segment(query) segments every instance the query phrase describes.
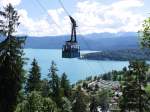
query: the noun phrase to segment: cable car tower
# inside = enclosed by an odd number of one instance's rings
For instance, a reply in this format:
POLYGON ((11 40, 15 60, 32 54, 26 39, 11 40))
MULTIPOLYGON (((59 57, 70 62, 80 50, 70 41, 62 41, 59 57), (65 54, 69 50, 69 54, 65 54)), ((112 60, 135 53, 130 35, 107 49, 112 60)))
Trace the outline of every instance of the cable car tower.
POLYGON ((71 38, 68 42, 67 40, 64 46, 63 44, 62 53, 62 57, 65 58, 71 58, 80 57, 80 47, 77 41, 76 32, 76 26, 77 28, 76 22, 73 17, 69 16, 72 26, 71 34, 71 38))

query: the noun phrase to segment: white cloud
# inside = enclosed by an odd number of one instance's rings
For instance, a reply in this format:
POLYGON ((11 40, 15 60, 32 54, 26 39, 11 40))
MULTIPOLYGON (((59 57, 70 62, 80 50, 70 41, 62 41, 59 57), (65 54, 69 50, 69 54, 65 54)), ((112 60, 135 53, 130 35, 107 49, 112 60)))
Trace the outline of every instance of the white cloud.
POLYGON ((9 4, 10 3, 15 6, 20 4, 21 2, 21 0, 0 0, 0 4, 3 6, 5 6, 9 4))
POLYGON ((22 9, 23 10, 19 10, 20 20, 21 24, 20 28, 24 28, 20 30, 22 30, 26 31, 21 33, 27 33, 25 34, 37 36, 39 35, 39 36, 48 34, 50 30, 50 26, 47 20, 43 18, 39 20, 34 20, 28 16, 28 15, 27 11, 22 9))
POLYGON ((112 5, 113 8, 118 9, 127 9, 128 10, 130 8, 138 7, 142 7, 144 4, 145 3, 141 0, 120 0, 120 1, 113 4, 112 5))
POLYGON ((142 14, 140 14, 133 12, 133 8, 139 8, 143 6, 144 4, 145 3, 141 0, 120 0, 111 4, 104 5, 99 2, 87 0, 86 1, 80 2, 78 2, 77 7, 77 11, 74 15, 78 21, 80 23, 78 23, 80 27, 79 27, 80 32, 84 33, 82 34, 96 32, 96 33, 103 32, 121 32, 121 31, 125 32, 134 31, 138 31, 140 27, 140 22, 141 24, 144 18, 142 14))
POLYGON ((54 10, 48 10, 48 14, 50 15, 53 20, 55 20, 55 22, 59 24, 61 21, 59 15, 63 12, 64 12, 62 8, 54 10))
MULTIPOLYGON (((93 33, 106 32, 110 32, 114 33, 119 32, 127 32, 138 31, 142 22, 144 19, 143 15, 138 13, 133 10, 135 8, 139 8, 143 7, 144 3, 144 1, 140 0, 119 0, 107 5, 102 3, 95 0, 78 0, 76 6, 76 10, 75 12, 71 14, 76 20, 79 27, 78 26, 77 32, 83 34, 93 33)), ((20 20, 22 24, 20 32, 24 30, 27 34, 36 36, 57 35, 70 34, 70 27, 71 27, 69 18, 66 16, 64 16, 65 12, 62 8, 58 8, 60 9, 52 9, 48 10, 49 17, 43 17, 39 19, 34 20, 28 16, 28 12, 24 10, 20 10, 19 13, 23 16, 21 16, 20 20)))
POLYGON ((23 9, 18 11, 20 16, 20 20, 19 20, 21 24, 21 25, 19 29, 19 34, 23 35, 40 36, 57 35, 61 35, 66 33, 65 28, 67 29, 69 28, 63 27, 63 28, 59 25, 68 23, 64 17, 64 20, 60 22, 60 19, 59 14, 63 13, 62 12, 62 9, 57 9, 57 11, 55 10, 51 10, 47 11, 49 12, 51 17, 53 21, 50 21, 49 16, 45 17, 43 16, 42 18, 34 20, 35 19, 30 18, 26 10, 23 9), (58 28, 59 27, 61 28, 58 28))

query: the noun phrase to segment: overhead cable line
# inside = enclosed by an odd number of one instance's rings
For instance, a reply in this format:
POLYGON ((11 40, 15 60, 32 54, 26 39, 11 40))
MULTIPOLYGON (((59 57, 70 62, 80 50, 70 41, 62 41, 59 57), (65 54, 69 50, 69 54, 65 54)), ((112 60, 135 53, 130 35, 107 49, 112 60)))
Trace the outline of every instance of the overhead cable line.
MULTIPOLYGON (((39 5, 42 9, 45 12, 46 11, 47 12, 46 8, 41 3, 39 0, 36 0, 39 5)), ((64 6, 61 0, 59 0, 59 2, 62 8, 63 8, 67 15, 69 16, 69 14, 68 12, 64 6)), ((85 39, 84 39, 85 37, 83 35, 81 35, 83 37, 82 39, 83 39, 88 48, 89 48, 89 50, 92 50, 89 46, 85 39)), ((62 28, 55 22, 55 20, 52 19, 57 28, 58 27, 62 31, 63 31, 62 28)), ((88 67, 91 69, 93 68, 93 66, 91 66, 88 64, 88 67), (90 67, 89 66, 90 66, 90 67)), ((101 68, 103 68, 103 71, 105 72, 104 68, 102 67, 101 68)), ((99 63, 98 63, 99 64, 99 63)))
POLYGON ((58 0, 61 6, 64 10, 69 17, 70 15, 68 11, 67 11, 63 4, 61 0, 58 0))
MULTIPOLYGON (((81 38, 85 43, 85 45, 86 45, 88 49, 92 51, 92 49, 89 45, 87 41, 85 39, 86 37, 82 35, 80 31, 79 31, 81 38)), ((102 66, 102 62, 100 66, 100 63, 97 61, 95 62, 99 65, 103 72, 106 72, 105 68, 102 66)))
MULTIPOLYGON (((58 0, 61 6, 66 13, 69 17, 71 16, 64 6, 61 0, 58 0)), ((87 64, 90 70, 91 68, 92 70, 93 71, 94 71, 93 66, 90 66, 90 64, 87 64)))
MULTIPOLYGON (((64 6, 61 0, 58 0, 61 6, 64 10, 69 17, 70 15, 64 6)), ((88 44, 84 38, 85 38, 85 37, 81 35, 83 38, 80 39, 84 39, 83 40, 87 46, 89 50, 92 50, 90 46, 88 44)), ((102 71, 106 72, 104 68, 105 67, 99 67, 102 68, 102 71)), ((98 63, 97 63, 98 65, 100 64, 98 63)), ((89 66, 90 70, 92 67, 90 68, 89 66)), ((80 31, 79 33, 81 34, 80 31)))
MULTIPOLYGON (((48 15, 56 26, 61 32, 65 32, 64 31, 60 26, 61 25, 58 25, 52 17, 48 14, 48 15)), ((39 5, 44 12, 47 12, 47 10, 39 0, 36 0, 39 5)))

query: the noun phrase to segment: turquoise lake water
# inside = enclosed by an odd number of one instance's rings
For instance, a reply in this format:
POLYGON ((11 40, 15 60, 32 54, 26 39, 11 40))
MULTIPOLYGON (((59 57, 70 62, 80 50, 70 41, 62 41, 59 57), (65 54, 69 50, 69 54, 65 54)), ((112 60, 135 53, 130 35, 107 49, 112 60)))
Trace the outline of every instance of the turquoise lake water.
MULTIPOLYGON (((58 70, 59 77, 63 73, 65 72, 68 76, 68 77, 72 84, 73 83, 81 79, 83 79, 87 77, 87 76, 94 75, 92 76, 97 75, 108 72, 114 70, 121 70, 124 66, 128 66, 128 61, 104 61, 86 60, 81 60, 76 58, 70 59, 65 59, 61 57, 61 50, 47 49, 26 49, 24 50, 25 54, 25 57, 29 58, 28 62, 27 60, 27 64, 25 67, 26 70, 30 70, 28 69, 32 66, 30 65, 34 57, 35 58, 36 58, 41 68, 42 78, 46 78, 48 73, 48 69, 50 68, 51 62, 53 59, 57 65, 59 72, 58 70)), ((82 54, 90 52, 94 52, 92 51, 81 51, 81 55, 82 54)))

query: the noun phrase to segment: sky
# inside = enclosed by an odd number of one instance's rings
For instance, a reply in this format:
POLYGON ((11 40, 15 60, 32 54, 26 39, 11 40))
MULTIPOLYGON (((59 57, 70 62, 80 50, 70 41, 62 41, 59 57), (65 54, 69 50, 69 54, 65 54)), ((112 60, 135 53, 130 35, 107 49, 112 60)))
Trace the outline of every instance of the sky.
POLYGON ((150 4, 150 0, 0 0, 0 7, 6 6, 9 2, 10 3, 17 9, 20 16, 19 20, 21 24, 18 29, 18 34, 22 35, 39 36, 46 36, 65 35, 70 34, 71 30, 71 24, 67 13, 73 17, 76 21, 78 26, 77 29, 77 33, 85 35, 86 34, 97 33, 110 32, 108 33, 129 32, 137 32, 141 27, 144 19, 145 19, 150 16, 150 10, 149 6, 150 4), (59 1, 61 1, 63 4, 67 12, 63 9, 59 1))

